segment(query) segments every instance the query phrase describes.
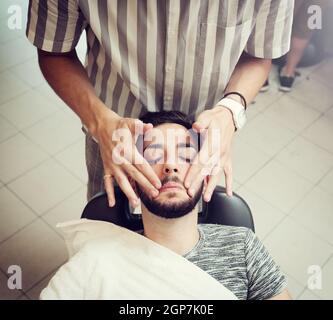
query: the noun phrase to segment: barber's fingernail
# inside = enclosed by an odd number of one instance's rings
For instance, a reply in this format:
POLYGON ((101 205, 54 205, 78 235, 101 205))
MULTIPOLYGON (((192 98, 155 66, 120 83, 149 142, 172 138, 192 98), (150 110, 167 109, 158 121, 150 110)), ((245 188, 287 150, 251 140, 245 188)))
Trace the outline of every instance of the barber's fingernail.
POLYGON ((157 182, 154 184, 157 189, 161 188, 161 182, 157 182))
POLYGON ((152 197, 157 197, 159 193, 157 190, 152 190, 150 193, 152 197))
POLYGON ((138 204, 138 203, 136 199, 132 199, 132 202, 131 200, 132 207, 136 207, 138 204))
POLYGON ((109 200, 109 207, 113 207, 115 203, 113 202, 115 201, 109 200))
POLYGON ((189 188, 190 184, 187 180, 184 184, 186 188, 189 188))
POLYGON ((211 198, 211 195, 205 195, 204 197, 204 201, 209 202, 211 198))
POLYGON ((192 197, 194 194, 194 189, 192 188, 191 187, 188 191, 188 192, 192 197))

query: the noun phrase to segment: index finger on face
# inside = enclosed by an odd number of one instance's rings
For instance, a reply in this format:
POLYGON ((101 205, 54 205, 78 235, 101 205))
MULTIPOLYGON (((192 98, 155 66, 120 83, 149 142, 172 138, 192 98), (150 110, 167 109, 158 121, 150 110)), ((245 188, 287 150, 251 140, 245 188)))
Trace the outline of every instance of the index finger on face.
POLYGON ((145 176, 152 185, 151 187, 154 188, 154 187, 158 189, 161 188, 161 182, 157 175, 151 166, 143 156, 136 150, 135 151, 135 160, 134 164, 137 169, 145 176))
POLYGON ((202 173, 202 170, 205 165, 208 161, 210 156, 209 153, 209 145, 207 140, 205 140, 200 150, 196 155, 186 175, 185 181, 184 184, 186 188, 190 188, 194 179, 200 174, 202 173))

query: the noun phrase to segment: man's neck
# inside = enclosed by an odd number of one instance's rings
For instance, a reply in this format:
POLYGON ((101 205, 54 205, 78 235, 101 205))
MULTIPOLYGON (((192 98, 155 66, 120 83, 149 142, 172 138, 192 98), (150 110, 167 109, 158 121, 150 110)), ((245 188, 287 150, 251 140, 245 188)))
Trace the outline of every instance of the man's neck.
POLYGON ((175 252, 180 255, 184 255, 193 249, 199 240, 200 236, 197 224, 198 214, 196 208, 192 212, 180 218, 170 219, 161 218, 145 210, 143 210, 142 218, 144 227, 144 236, 157 243, 175 252))

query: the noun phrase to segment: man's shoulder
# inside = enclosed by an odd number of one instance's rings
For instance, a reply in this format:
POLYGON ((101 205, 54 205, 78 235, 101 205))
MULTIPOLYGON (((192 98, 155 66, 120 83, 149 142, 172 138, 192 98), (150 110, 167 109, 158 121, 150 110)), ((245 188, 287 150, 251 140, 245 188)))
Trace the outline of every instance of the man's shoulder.
POLYGON ((232 239, 245 241, 245 239, 248 235, 248 234, 253 232, 250 229, 245 227, 231 226, 216 224, 200 224, 199 227, 201 229, 204 234, 206 238, 217 239, 232 239))

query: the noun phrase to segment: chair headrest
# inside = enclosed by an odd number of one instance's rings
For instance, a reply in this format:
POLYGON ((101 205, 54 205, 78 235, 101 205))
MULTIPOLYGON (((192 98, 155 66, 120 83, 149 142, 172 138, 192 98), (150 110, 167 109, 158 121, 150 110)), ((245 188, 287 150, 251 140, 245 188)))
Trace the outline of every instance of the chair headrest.
MULTIPOLYGON (((250 228, 254 232, 254 224, 252 215, 249 207, 245 200, 235 193, 234 192, 232 197, 226 196, 225 188, 217 186, 214 191, 209 203, 202 201, 202 209, 198 216, 198 223, 219 224, 233 226, 240 226, 250 228)), ((95 195, 88 203, 84 209, 81 218, 85 218, 95 220, 107 221, 134 231, 142 230, 143 228, 141 214, 133 213, 128 201, 125 195, 118 186, 114 186, 116 203, 114 207, 109 207, 106 193, 102 192, 95 195)))

